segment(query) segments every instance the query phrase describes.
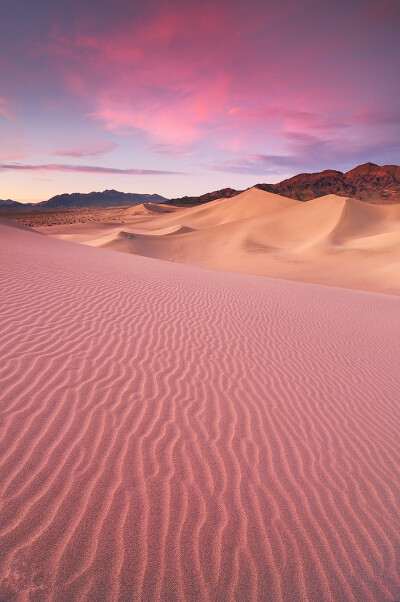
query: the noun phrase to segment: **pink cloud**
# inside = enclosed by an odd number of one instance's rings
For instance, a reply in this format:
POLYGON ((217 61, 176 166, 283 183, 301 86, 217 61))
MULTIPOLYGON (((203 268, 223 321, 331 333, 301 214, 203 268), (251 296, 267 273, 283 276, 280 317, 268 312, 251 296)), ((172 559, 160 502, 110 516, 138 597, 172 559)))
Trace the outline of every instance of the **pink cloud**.
POLYGON ((2 124, 2 130, 0 134, 0 161, 10 161, 22 159, 28 155, 26 154, 32 150, 33 146, 27 138, 22 128, 16 125, 15 122, 9 120, 2 124))
MULTIPOLYGON (((200 141, 207 141, 222 151, 237 152, 242 147, 257 149, 265 148, 266 140, 274 139, 274 151, 285 149, 280 142, 285 132, 310 132, 328 139, 342 130, 354 126, 350 114, 358 88, 347 81, 345 103, 338 92, 338 81, 325 76, 315 45, 303 39, 299 49, 288 35, 284 46, 273 28, 277 15, 264 12, 261 16, 255 11, 248 14, 229 5, 205 3, 200 6, 186 5, 179 11, 172 11, 161 5, 139 26, 132 20, 117 31, 90 32, 90 27, 82 28, 67 36, 55 31, 53 51, 68 89, 93 107, 88 115, 109 131, 130 135, 140 132, 147 134, 150 145, 185 146, 189 154, 200 141), (265 27, 268 31, 268 44, 265 43, 265 27), (284 70, 290 63, 290 75, 284 70)), ((333 41, 331 33, 325 30, 321 35, 322 54, 333 41)))
POLYGON ((102 141, 94 141, 90 143, 79 146, 75 148, 62 150, 57 150, 53 152, 53 155, 59 156, 76 157, 76 158, 83 157, 89 157, 101 155, 110 151, 116 148, 117 144, 111 141, 104 140, 102 141))
POLYGON ((8 100, 4 97, 0 97, 0 116, 4 117, 10 121, 14 121, 15 117, 13 113, 10 108, 10 104, 8 100))
POLYGON ((92 106, 89 116, 111 131, 130 134, 138 130, 147 133, 152 143, 185 144, 197 140, 205 134, 211 124, 216 123, 230 102, 232 52, 226 52, 226 42, 224 32, 231 22, 232 29, 236 29, 236 21, 224 9, 209 2, 200 6, 192 6, 180 11, 173 11, 160 7, 158 12, 139 26, 134 22, 127 23, 116 32, 110 31, 92 34, 82 30, 66 36, 56 29, 53 33, 51 44, 44 47, 42 52, 51 53, 69 91, 92 106))
POLYGON ((348 128, 350 125, 351 117, 349 113, 342 117, 326 115, 304 109, 295 109, 283 106, 282 107, 272 106, 262 106, 255 108, 249 108, 237 106, 229 110, 228 114, 232 123, 237 129, 244 130, 249 130, 252 134, 257 127, 265 132, 266 128, 274 127, 275 131, 279 131, 281 136, 288 131, 311 132, 318 134, 330 135, 335 132, 348 128))
MULTIPOLYGON (((396 126, 397 82, 390 35, 397 34, 385 15, 392 15, 397 5, 394 0, 321 3, 311 0, 284 2, 257 0, 251 3, 207 0, 200 4, 192 0, 169 2, 153 0, 147 3, 134 3, 123 0, 116 10, 106 7, 107 3, 82 3, 79 9, 55 20, 53 14, 48 16, 48 25, 29 47, 29 57, 38 69, 19 75, 19 80, 35 90, 43 107, 51 107, 53 119, 64 119, 63 109, 71 120, 90 122, 88 129, 98 139, 100 129, 131 137, 135 151, 147 144, 158 164, 167 159, 196 156, 216 165, 235 164, 237 157, 244 157, 245 168, 256 169, 267 162, 286 166, 300 157, 339 161, 348 148, 368 148, 371 139, 381 146, 389 124, 396 126), (374 14, 382 27, 376 32, 374 14)), ((56 147, 55 156, 95 157, 109 150, 97 142, 72 148, 56 147)), ((386 135, 387 144, 393 148, 399 133, 394 130, 386 135)))
POLYGON ((27 155, 24 151, 12 146, 13 145, 6 144, 4 149, 0 148, 0 161, 10 161, 24 158, 27 155))
POLYGON ((151 147, 156 153, 161 154, 168 155, 174 157, 192 157, 196 155, 196 152, 190 151, 183 145, 177 145, 165 143, 154 143, 151 147))

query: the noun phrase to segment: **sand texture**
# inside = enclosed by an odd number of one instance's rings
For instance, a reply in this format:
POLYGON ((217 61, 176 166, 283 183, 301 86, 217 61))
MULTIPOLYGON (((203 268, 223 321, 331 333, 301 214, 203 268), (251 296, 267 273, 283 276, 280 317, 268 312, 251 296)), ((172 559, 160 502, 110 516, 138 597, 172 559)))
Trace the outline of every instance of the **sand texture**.
POLYGON ((1 320, 0 513, 0 599, 6 601, 232 601, 384 601, 400 599, 399 558, 400 549, 399 498, 400 301, 397 297, 200 269, 58 240, 0 223, 1 320))

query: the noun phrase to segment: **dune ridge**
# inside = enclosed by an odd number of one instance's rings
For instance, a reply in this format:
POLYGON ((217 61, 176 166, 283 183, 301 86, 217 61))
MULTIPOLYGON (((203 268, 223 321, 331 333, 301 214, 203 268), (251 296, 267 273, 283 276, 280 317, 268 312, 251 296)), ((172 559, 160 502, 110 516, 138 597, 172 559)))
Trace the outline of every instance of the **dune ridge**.
MULTIPOLYGON (((292 200, 289 204, 281 204, 281 197, 265 192, 269 199, 261 199, 250 190, 244 199, 242 195, 192 209, 154 221, 150 218, 135 229, 130 227, 129 241, 124 250, 134 249, 141 255, 215 269, 226 270, 355 289, 400 295, 400 205, 373 205, 353 199, 330 195, 304 203, 292 200), (233 218, 225 221, 221 218, 231 200, 236 201, 233 218), (176 225, 177 232, 173 233, 173 224, 182 223, 193 230, 186 233, 176 225), (167 236, 161 236, 166 225, 171 229, 167 236), (202 223, 199 219, 199 210, 203 212, 202 223), (247 217, 236 219, 239 215, 246 215, 247 208, 247 217), (249 205, 254 214, 249 216, 249 205)), ((115 249, 115 238, 110 237, 108 248, 115 249)))
POLYGON ((399 422, 400 300, 394 297, 208 270, 94 249, 0 224, 0 257, 2 316, 0 323, 1 376, 0 465, 0 598, 6 600, 196 600, 359 601, 394 600, 400 598, 399 559, 399 422))

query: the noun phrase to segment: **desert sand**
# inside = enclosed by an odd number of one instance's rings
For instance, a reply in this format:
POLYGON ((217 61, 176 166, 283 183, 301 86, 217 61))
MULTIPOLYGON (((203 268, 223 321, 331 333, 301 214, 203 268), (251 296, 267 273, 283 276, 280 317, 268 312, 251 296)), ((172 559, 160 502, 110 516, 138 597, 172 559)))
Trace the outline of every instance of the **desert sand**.
MULTIPOLYGON (((157 601, 383 601, 400 599, 399 556, 400 552, 399 497, 400 301, 399 297, 199 268, 62 241, 3 221, 0 225, 1 318, 0 523, 0 600, 34 601, 157 601)), ((323 254, 325 246, 349 249, 353 257, 366 248, 396 248, 397 234, 386 227, 397 220, 397 208, 383 209, 379 225, 364 206, 330 197, 314 214, 312 205, 276 204, 274 212, 244 216, 238 231, 236 216, 222 218, 198 208, 158 218, 143 217, 140 230, 153 230, 157 256, 189 252, 185 240, 202 236, 220 251, 225 231, 233 254, 250 242, 262 246, 266 240, 308 253, 323 254), (296 213, 295 222, 282 222, 277 213, 296 213), (192 228, 180 234, 164 228, 192 228), (260 227, 250 231, 249 225, 253 219, 260 227), (319 209, 327 227, 321 230, 319 209)), ((133 247, 143 253, 151 236, 132 233, 133 247)), ((256 262, 266 254, 241 250, 256 262)))
POLYGON ((153 205, 139 213, 136 208, 123 209, 111 220, 100 220, 95 223, 63 224, 37 228, 42 232, 59 238, 150 257, 213 269, 233 271, 306 282, 399 295, 400 291, 400 205, 385 205, 371 204, 354 199, 329 195, 305 203, 253 188, 233 198, 221 199, 196 207, 160 214, 162 207, 156 212, 153 205))

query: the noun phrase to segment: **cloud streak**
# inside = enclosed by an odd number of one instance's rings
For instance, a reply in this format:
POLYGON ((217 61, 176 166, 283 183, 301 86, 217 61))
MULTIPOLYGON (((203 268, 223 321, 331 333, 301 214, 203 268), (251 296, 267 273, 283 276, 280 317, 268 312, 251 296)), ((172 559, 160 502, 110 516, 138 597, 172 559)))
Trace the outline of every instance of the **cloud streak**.
POLYGON ((368 144, 363 143, 359 146, 350 142, 344 152, 343 148, 344 144, 340 139, 334 143, 310 135, 295 133, 288 133, 287 154, 277 155, 256 154, 236 155, 225 160, 216 161, 204 166, 211 171, 217 171, 234 174, 265 176, 304 172, 322 171, 327 168, 331 168, 341 160, 352 167, 359 163, 367 162, 371 156, 379 155, 384 158, 384 163, 390 163, 390 156, 397 156, 400 151, 400 141, 395 141, 391 143, 387 141, 375 141, 368 144))
POLYGON ((206 167, 210 170, 237 174, 262 175, 286 173, 291 170, 300 168, 302 161, 298 157, 287 155, 273 155, 251 154, 250 155, 218 161, 206 167))
POLYGON ((137 169, 122 169, 99 166, 78 165, 58 164, 52 164, 34 165, 15 163, 0 163, 0 171, 6 171, 10 170, 31 172, 42 171, 77 172, 75 173, 99 173, 121 175, 184 175, 183 173, 177 172, 159 170, 137 169))
POLYGON ((76 158, 85 157, 92 157, 101 155, 111 151, 115 149, 117 145, 111 141, 93 141, 92 143, 84 145, 79 146, 75 148, 63 150, 57 150, 52 153, 56 156, 63 156, 76 158))

